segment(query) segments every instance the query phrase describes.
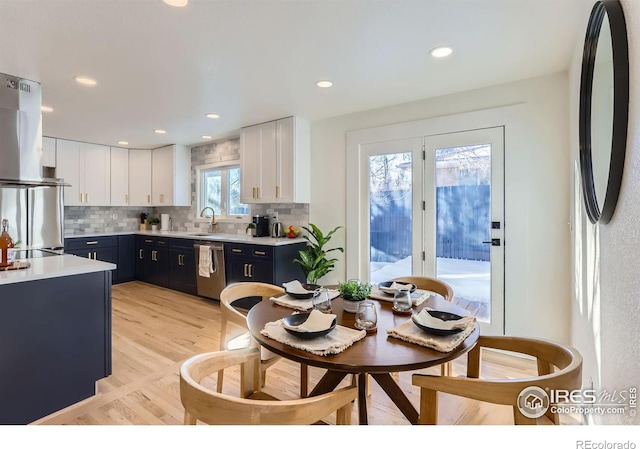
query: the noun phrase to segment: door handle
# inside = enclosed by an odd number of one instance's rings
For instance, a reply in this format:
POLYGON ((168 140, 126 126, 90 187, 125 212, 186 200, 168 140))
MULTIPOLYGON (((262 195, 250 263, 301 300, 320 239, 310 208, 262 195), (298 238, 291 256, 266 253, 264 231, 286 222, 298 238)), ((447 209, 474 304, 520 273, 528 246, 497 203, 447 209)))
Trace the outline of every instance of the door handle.
POLYGON ((247 270, 247 265, 245 262, 244 267, 244 277, 248 277, 247 270))
POLYGON ((252 268, 252 264, 250 264, 248 265, 249 269, 249 277, 251 278, 253 277, 252 268))
POLYGON ((139 252, 139 259, 143 259, 143 254, 144 250, 142 249, 140 249, 139 252))
POLYGON ((491 244, 491 246, 501 246, 501 241, 499 238, 495 238, 488 241, 484 241, 481 243, 486 244, 491 244))
POLYGON ((97 252, 94 251, 93 255, 93 259, 96 260, 97 260, 97 252))
POLYGON ((151 195, 147 195, 147 199, 149 204, 151 203, 151 195))
POLYGON ((97 241, 90 241, 85 243, 88 245, 94 245, 100 243, 97 241))

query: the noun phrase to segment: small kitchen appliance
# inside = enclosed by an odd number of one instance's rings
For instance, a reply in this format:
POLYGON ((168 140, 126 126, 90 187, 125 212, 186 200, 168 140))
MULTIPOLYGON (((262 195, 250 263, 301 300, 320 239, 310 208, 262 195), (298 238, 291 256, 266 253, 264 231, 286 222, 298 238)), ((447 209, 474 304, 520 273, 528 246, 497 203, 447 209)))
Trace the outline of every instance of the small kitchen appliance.
POLYGON ((269 216, 264 216, 256 215, 252 217, 256 228, 255 237, 267 237, 270 235, 269 230, 269 216))
POLYGON ((276 238, 280 238, 283 234, 283 230, 282 223, 278 221, 274 221, 272 225, 271 232, 271 237, 276 238))

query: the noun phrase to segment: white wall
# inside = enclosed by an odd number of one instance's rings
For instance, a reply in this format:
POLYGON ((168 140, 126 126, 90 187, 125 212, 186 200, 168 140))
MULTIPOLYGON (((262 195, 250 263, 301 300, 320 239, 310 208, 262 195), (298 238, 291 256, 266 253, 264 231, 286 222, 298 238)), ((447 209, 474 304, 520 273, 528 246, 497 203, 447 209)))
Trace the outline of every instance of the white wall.
MULTIPOLYGON (((312 123, 312 188, 309 220, 324 230, 346 223, 346 165, 346 132, 355 130, 523 103, 522 112, 511 119, 505 143, 505 217, 506 269, 505 274, 506 334, 543 337, 565 342, 569 341, 570 289, 570 237, 569 222, 570 200, 569 188, 570 182, 568 100, 568 75, 562 74, 527 80, 338 117, 312 123)), ((334 283, 345 279, 345 264, 343 258, 323 282, 334 283)), ((336 244, 345 245, 345 233, 342 229, 335 240, 336 244)))
MULTIPOLYGON (((574 271, 571 342, 582 354, 584 359, 583 372, 584 385, 588 385, 591 378, 596 389, 617 390, 627 390, 631 387, 640 387, 640 226, 640 166, 640 3, 635 0, 622 0, 627 26, 630 60, 630 94, 628 139, 625 166, 620 195, 615 213, 609 224, 593 226, 586 217, 582 203, 578 165, 578 113, 582 46, 590 9, 585 11, 579 45, 575 49, 570 76, 571 133, 572 163, 575 176, 573 181, 575 225, 573 248, 573 267, 574 271)), ((640 418, 626 415, 588 416, 590 422, 611 424, 640 423, 640 418)))

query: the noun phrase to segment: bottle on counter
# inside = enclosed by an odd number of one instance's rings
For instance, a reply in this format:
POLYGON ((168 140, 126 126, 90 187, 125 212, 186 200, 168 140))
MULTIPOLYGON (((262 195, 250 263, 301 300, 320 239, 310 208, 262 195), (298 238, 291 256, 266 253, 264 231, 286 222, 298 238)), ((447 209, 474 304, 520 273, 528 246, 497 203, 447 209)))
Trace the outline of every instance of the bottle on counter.
POLYGON ((13 263, 15 256, 14 243, 12 239, 9 234, 9 223, 7 219, 2 219, 2 232, 0 235, 0 267, 5 267, 9 266, 13 263))

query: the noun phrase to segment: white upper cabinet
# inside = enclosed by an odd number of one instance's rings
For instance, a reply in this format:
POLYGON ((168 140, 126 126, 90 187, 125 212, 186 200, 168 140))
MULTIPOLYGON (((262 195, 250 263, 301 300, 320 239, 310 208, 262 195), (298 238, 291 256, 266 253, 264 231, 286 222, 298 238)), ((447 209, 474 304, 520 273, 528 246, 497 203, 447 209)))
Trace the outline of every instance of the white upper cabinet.
POLYGON ((310 125, 308 121, 295 117, 291 117, 243 128, 241 132, 241 145, 240 152, 242 181, 241 186, 241 202, 246 203, 308 203, 310 199, 310 125))
POLYGON ((68 206, 110 206, 110 147, 80 142, 57 139, 56 145, 57 149, 56 176, 64 179, 65 183, 71 184, 71 187, 65 187, 64 198, 64 204, 68 206))
POLYGON ((275 185, 276 179, 276 121, 247 127, 242 129, 241 134, 240 160, 241 168, 241 203, 276 203, 275 185))
POLYGON ((56 167, 56 139, 49 137, 42 137, 42 154, 41 165, 44 167, 56 167))
POLYGON ((152 188, 152 206, 191 206, 191 152, 189 148, 178 145, 171 145, 164 147, 152 150, 152 180, 151 184, 152 188))
POLYGON ((152 168, 152 150, 137 150, 131 149, 129 152, 129 205, 138 207, 143 206, 151 206, 152 184, 152 176, 151 172, 152 168))
POLYGON ((111 192, 110 197, 112 206, 129 206, 129 150, 125 148, 111 147, 111 183, 111 192))

